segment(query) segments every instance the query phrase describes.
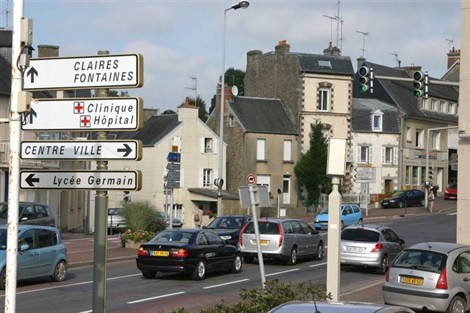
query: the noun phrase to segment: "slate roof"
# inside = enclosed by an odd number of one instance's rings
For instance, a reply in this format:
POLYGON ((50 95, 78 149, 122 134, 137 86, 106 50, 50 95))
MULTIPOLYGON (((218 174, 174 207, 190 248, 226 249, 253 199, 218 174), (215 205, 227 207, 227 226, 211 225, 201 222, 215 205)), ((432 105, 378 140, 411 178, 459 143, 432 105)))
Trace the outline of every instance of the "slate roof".
POLYGON ((333 55, 317 54, 291 53, 297 56, 299 60, 300 66, 302 72, 330 74, 354 76, 354 71, 350 57, 333 55))
MULTIPOLYGON (((353 98, 375 98, 400 108, 407 116, 417 118, 437 119, 443 121, 454 123, 458 123, 458 117, 454 115, 436 112, 432 112, 420 109, 418 103, 418 98, 414 96, 414 90, 412 82, 407 82, 377 78, 377 76, 384 76, 402 78, 411 78, 404 69, 392 68, 365 61, 364 65, 371 67, 374 73, 373 93, 368 92, 362 93, 359 90, 359 73, 355 74, 354 79, 353 98)), ((443 99, 457 103, 459 96, 458 91, 455 87, 442 85, 430 84, 428 93, 432 97, 443 99)), ((432 80, 437 80, 439 79, 429 77, 432 80)))
POLYGON ((397 135, 400 131, 400 119, 398 109, 394 106, 375 99, 365 99, 353 98, 352 105, 352 114, 351 123, 352 131, 357 132, 391 133, 396 133, 397 135), (382 123, 383 121, 382 132, 372 131, 372 125, 371 114, 379 109, 383 114, 382 123))
MULTIPOLYGON (((218 198, 218 189, 198 188, 188 188, 188 191, 194 193, 216 199, 218 198)), ((225 190, 221 190, 222 199, 225 200, 239 200, 239 196, 238 192, 232 192, 225 190)))
POLYGON ((235 97, 234 100, 229 103, 230 110, 236 117, 246 132, 255 133, 285 134, 290 135, 298 135, 298 132, 294 125, 289 118, 287 113, 280 99, 248 97, 235 97))
POLYGON ((169 133, 174 130, 177 126, 181 124, 178 120, 178 114, 161 114, 163 115, 154 116, 148 119, 144 124, 143 128, 139 131, 123 132, 118 132, 116 139, 131 139, 138 140, 142 141, 143 146, 154 146, 157 142, 163 138, 169 133))

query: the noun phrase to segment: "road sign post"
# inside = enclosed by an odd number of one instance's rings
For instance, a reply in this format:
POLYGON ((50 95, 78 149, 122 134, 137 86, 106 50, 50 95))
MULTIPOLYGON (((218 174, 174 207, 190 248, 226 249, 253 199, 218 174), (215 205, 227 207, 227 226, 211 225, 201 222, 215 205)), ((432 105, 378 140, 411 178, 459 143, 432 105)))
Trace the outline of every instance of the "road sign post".
POLYGON ((143 84, 143 58, 141 54, 118 55, 111 55, 107 54, 105 55, 70 57, 41 58, 31 59, 29 69, 26 71, 23 90, 53 90, 84 89, 107 88, 126 88, 141 87, 143 84))

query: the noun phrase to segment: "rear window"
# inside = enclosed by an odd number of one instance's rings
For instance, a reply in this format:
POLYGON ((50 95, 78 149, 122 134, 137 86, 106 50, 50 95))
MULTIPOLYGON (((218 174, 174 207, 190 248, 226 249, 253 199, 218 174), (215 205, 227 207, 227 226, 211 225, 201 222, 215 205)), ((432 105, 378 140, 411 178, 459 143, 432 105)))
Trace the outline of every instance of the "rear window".
POLYGON ((375 242, 379 241, 379 233, 361 228, 357 228, 353 229, 344 229, 341 234, 341 240, 355 241, 366 242, 375 242))
MULTIPOLYGON (((279 230, 278 223, 270 222, 258 222, 258 225, 260 234, 279 234, 279 230)), ((255 233, 254 229, 254 225, 251 221, 247 226, 244 232, 245 233, 249 234, 253 234, 255 233)))
POLYGON ((441 253, 423 250, 406 250, 396 258, 393 264, 393 267, 408 268, 412 268, 426 271, 435 272, 439 272, 445 265, 447 259, 447 255, 441 253))

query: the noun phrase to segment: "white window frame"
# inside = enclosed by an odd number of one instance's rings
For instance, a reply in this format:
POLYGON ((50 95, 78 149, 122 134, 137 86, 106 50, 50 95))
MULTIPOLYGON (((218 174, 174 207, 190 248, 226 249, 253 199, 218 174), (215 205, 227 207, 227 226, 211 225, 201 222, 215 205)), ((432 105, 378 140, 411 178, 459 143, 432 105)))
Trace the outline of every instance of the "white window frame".
POLYGON ((318 107, 319 111, 321 111, 326 112, 330 110, 330 89, 328 88, 320 88, 319 91, 319 102, 318 107))
POLYGON ((284 140, 283 145, 283 161, 292 161, 292 140, 284 140))
POLYGON ((259 161, 265 161, 266 159, 265 149, 266 145, 266 139, 263 139, 259 138, 258 140, 257 138, 257 142, 256 159, 259 161))
POLYGON ((418 148, 423 148, 424 146, 424 130, 422 129, 416 129, 415 135, 415 139, 416 141, 415 146, 418 148))
POLYGON ((372 147, 369 145, 359 145, 357 148, 357 163, 365 164, 368 163, 372 163, 372 147))
POLYGON ((208 168, 204 168, 202 172, 202 187, 211 187, 213 182, 212 181, 213 173, 213 169, 208 168))
POLYGON ((372 130, 375 131, 383 131, 383 112, 377 111, 372 114, 371 117, 372 130), (376 127, 376 121, 378 125, 376 127))

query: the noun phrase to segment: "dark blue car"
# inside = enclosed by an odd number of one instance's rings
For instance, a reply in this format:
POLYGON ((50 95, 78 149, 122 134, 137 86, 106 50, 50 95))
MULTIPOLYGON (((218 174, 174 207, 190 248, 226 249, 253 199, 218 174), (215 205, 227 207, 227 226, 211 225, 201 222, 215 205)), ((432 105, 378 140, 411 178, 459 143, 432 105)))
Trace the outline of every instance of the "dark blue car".
POLYGON ((400 191, 393 194, 392 197, 382 200, 381 204, 382 208, 391 208, 396 207, 401 208, 413 206, 425 206, 425 194, 423 191, 416 189, 412 189, 410 190, 400 191))

